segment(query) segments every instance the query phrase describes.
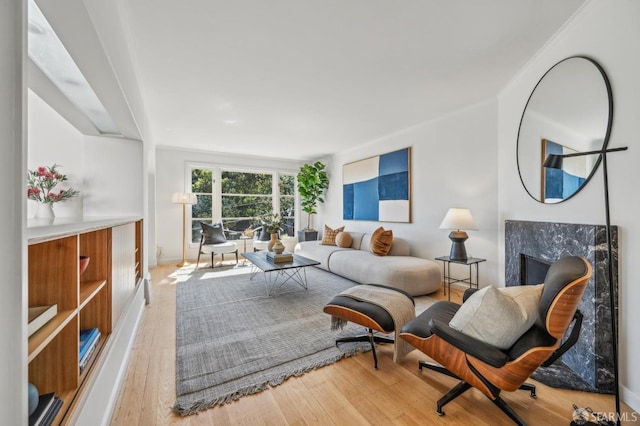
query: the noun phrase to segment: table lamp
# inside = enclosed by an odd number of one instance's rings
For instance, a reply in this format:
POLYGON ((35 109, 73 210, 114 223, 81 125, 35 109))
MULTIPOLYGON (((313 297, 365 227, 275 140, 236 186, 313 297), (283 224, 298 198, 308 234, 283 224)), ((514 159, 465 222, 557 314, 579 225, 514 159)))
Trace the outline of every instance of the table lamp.
POLYGON ((196 194, 191 193, 181 192, 177 192, 172 195, 172 203, 178 204, 182 204, 182 261, 176 265, 179 267, 181 267, 189 265, 185 258, 186 252, 186 237, 185 233, 186 227, 186 212, 185 212, 187 204, 196 204, 197 200, 196 194))
POLYGON ((449 256, 451 260, 459 260, 466 261, 468 258, 464 244, 464 241, 468 239, 468 235, 464 230, 477 230, 477 226, 471 214, 469 209, 463 208, 450 208, 447 212, 439 228, 453 230, 449 235, 449 237, 452 242, 451 251, 449 256))

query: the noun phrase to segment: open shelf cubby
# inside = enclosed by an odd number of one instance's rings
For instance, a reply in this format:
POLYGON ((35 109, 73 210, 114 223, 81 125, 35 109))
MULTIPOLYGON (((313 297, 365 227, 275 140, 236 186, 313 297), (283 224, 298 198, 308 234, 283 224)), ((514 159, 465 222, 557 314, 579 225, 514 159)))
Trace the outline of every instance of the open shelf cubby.
POLYGON ((96 369, 101 369, 99 360, 107 353, 114 325, 122 311, 121 305, 115 308, 114 298, 122 305, 133 296, 133 286, 128 278, 124 284, 122 277, 136 277, 136 282, 142 277, 142 226, 139 220, 112 226, 104 226, 99 229, 83 229, 79 224, 76 231, 58 233, 55 225, 48 229, 35 229, 28 245, 28 308, 57 305, 55 315, 29 336, 27 357, 29 382, 33 383, 41 395, 52 392, 64 402, 52 424, 68 424, 81 403, 79 395, 91 387, 86 385, 96 369), (79 362, 80 330, 96 328, 100 331, 100 339, 81 372, 79 362), (80 256, 90 257, 87 268, 81 273, 80 256), (118 259, 114 260, 113 252, 118 253, 118 259), (118 274, 113 272, 117 266, 118 274))

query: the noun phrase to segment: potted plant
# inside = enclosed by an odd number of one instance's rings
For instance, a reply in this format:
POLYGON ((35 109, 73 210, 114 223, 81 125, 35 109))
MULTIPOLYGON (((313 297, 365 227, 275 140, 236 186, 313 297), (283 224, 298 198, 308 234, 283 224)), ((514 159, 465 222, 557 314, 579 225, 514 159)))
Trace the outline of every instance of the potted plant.
POLYGON ((273 246, 279 239, 279 232, 281 231, 284 221, 284 220, 277 212, 272 214, 266 214, 261 217, 261 221, 263 225, 263 229, 270 235, 270 239, 267 245, 268 251, 272 251, 273 246))
POLYGON ((282 228, 284 221, 278 213, 274 213, 272 214, 266 214, 261 217, 261 221, 264 227, 266 232, 270 234, 278 234, 282 228))
POLYGON ((302 230, 298 232, 298 241, 304 241, 317 240, 317 231, 311 227, 311 215, 317 213, 317 208, 318 204, 324 202, 324 191, 329 187, 329 180, 323 163, 318 161, 313 164, 306 164, 301 167, 297 176, 298 186, 298 191, 301 197, 301 203, 302 211, 307 213, 307 226, 302 230))

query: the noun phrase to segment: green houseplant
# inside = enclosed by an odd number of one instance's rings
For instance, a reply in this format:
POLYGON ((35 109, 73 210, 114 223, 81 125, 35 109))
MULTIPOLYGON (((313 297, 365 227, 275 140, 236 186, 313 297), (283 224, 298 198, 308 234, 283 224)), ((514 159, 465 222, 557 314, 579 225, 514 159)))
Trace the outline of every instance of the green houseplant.
POLYGON ((329 187, 329 179, 323 163, 318 161, 313 164, 304 164, 297 175, 298 187, 298 191, 301 197, 301 207, 303 212, 307 213, 307 226, 303 230, 298 232, 298 241, 317 240, 317 231, 311 227, 311 215, 317 213, 317 208, 318 204, 324 202, 324 191, 329 187))

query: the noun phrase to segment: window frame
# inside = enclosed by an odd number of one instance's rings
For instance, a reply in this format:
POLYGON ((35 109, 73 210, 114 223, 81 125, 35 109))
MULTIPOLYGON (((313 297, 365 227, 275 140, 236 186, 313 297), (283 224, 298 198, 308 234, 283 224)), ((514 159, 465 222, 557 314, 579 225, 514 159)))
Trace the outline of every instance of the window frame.
MULTIPOLYGON (((272 168, 252 167, 237 165, 216 164, 190 161, 185 163, 185 180, 188 192, 192 191, 192 169, 208 169, 212 171, 212 215, 211 219, 214 224, 222 219, 222 172, 228 172, 266 174, 272 174, 272 190, 271 194, 273 211, 280 212, 280 198, 284 195, 280 193, 280 176, 284 175, 293 176, 294 184, 294 225, 296 232, 300 229, 300 214, 301 214, 297 180, 297 171, 293 170, 272 168)), ((187 219, 190 231, 194 219, 192 213, 192 206, 188 204, 187 215, 187 219)), ((199 247, 199 242, 188 241, 190 249, 199 247)))

